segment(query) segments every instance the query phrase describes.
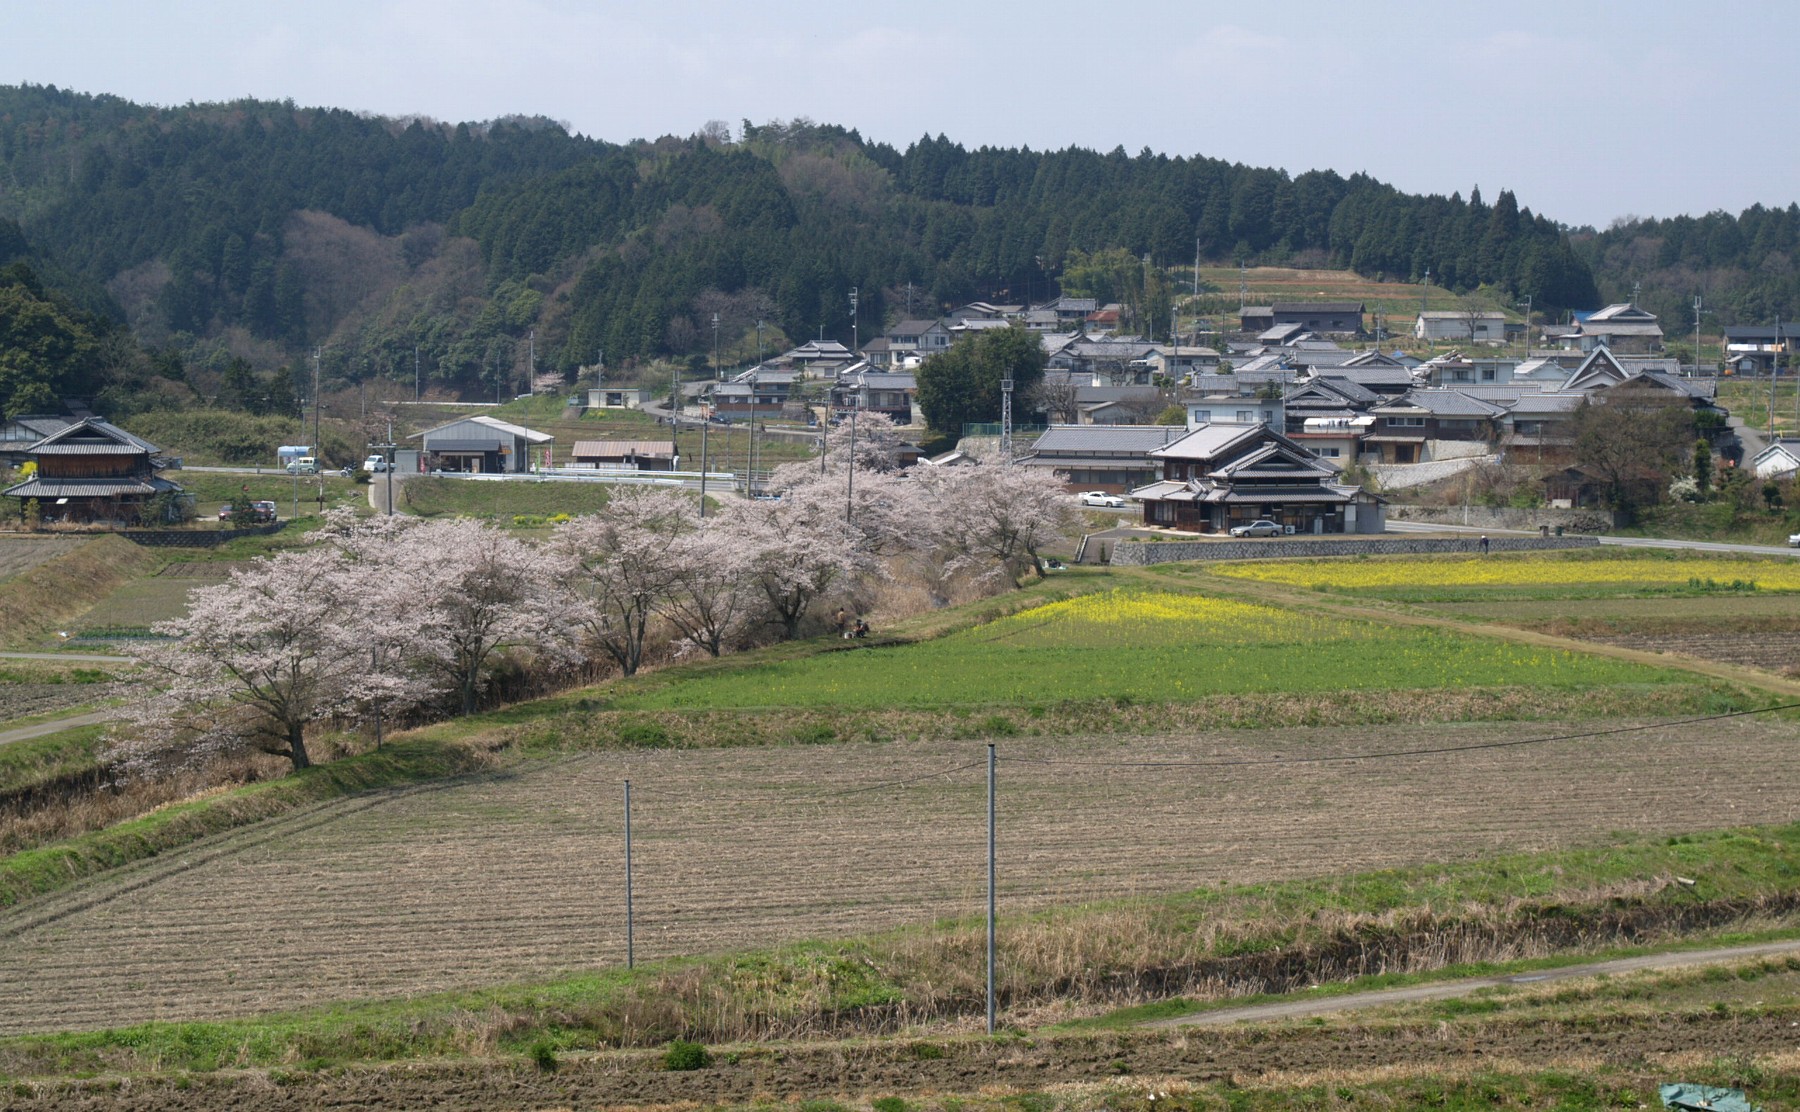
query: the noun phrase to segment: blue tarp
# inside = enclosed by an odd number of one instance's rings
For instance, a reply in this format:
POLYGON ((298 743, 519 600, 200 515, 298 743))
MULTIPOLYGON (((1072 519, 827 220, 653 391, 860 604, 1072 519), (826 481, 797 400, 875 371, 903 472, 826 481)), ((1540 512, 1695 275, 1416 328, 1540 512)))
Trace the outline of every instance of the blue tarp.
POLYGON ((1660 1086, 1659 1095, 1665 1107, 1696 1112, 1761 1112, 1760 1108, 1752 1105, 1743 1090, 1682 1083, 1671 1083, 1660 1086))

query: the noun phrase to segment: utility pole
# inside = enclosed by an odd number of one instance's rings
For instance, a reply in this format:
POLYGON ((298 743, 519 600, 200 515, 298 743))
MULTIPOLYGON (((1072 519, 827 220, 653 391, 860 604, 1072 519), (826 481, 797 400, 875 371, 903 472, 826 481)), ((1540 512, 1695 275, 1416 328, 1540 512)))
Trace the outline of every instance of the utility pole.
POLYGON ((1240 271, 1240 315, 1247 304, 1247 276, 1246 265, 1244 261, 1240 259, 1239 267, 1240 271))
POLYGON ((679 409, 680 384, 679 379, 679 364, 671 364, 671 392, 669 406, 669 418, 671 433, 671 448, 672 452, 671 465, 672 470, 677 464, 679 449, 677 434, 676 416, 679 409))
POLYGON ((629 970, 634 967, 634 925, 631 812, 631 785, 628 778, 624 782, 624 821, 626 932, 626 965, 629 970))
POLYGON ((719 336, 720 318, 716 310, 711 317, 711 322, 713 337, 713 361, 716 379, 723 380, 722 367, 720 362, 719 347, 719 336))
POLYGON ((1528 293, 1525 298, 1524 343, 1525 353, 1528 358, 1530 351, 1530 335, 1533 295, 1528 293))
POLYGON ((860 399, 853 395, 851 411, 851 432, 850 449, 847 466, 846 524, 853 522, 853 499, 857 421, 857 415, 860 399))
POLYGON ((1694 374, 1697 378, 1700 373, 1701 316, 1703 301, 1701 295, 1696 294, 1693 299, 1695 344, 1694 344, 1694 374))
POLYGON ((706 513, 706 506, 707 472, 709 463, 708 450, 708 436, 711 422, 709 417, 702 423, 702 446, 701 475, 699 493, 699 517, 704 520, 706 513))
POLYGON ((1430 268, 1428 267, 1425 273, 1422 287, 1420 309, 1420 318, 1422 320, 1427 309, 1431 276, 1430 268))
POLYGON ((995 984, 996 950, 996 762, 996 745, 989 742, 987 766, 987 911, 986 934, 986 1032, 990 1035, 994 1034, 996 1015, 995 984))
POLYGON ((859 300, 859 289, 853 286, 849 293, 849 298, 852 317, 853 338, 852 351, 853 358, 860 351, 859 337, 859 318, 858 314, 859 300))
POLYGON ((316 346, 313 353, 314 371, 315 429, 313 450, 315 461, 315 471, 317 475, 317 505, 319 513, 323 513, 323 468, 320 455, 322 397, 320 391, 320 366, 321 350, 316 346))
POLYGON ((1196 238, 1194 270, 1193 273, 1193 296, 1197 298, 1198 294, 1199 276, 1201 252, 1201 243, 1200 239, 1196 238))
POLYGON ((1772 444, 1776 442, 1774 423, 1775 419, 1776 385, 1778 379, 1781 355, 1784 344, 1782 326, 1778 311, 1775 340, 1772 355, 1771 388, 1769 407, 1769 442, 1772 444))
POLYGON ((527 392, 535 393, 536 378, 535 373, 535 329, 531 329, 528 333, 528 379, 526 384, 527 392))
POLYGON ((415 345, 415 402, 420 401, 421 387, 420 360, 420 350, 418 345, 415 345))
POLYGON ((1001 417, 1000 450, 1003 462, 1007 466, 1013 465, 1012 402, 1014 380, 1009 370, 1001 381, 1002 407, 1001 417))
POLYGON ((763 336, 764 322, 760 317, 756 323, 757 345, 757 363, 760 367, 764 357, 763 336))

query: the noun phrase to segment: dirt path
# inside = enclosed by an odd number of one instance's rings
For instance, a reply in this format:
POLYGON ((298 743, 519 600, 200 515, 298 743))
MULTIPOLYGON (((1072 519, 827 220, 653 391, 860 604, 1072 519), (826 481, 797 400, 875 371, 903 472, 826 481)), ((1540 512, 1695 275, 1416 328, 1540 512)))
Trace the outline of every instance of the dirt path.
POLYGON ((70 716, 33 725, 0 731, 0 745, 26 740, 77 727, 105 723, 116 717, 116 713, 110 709, 70 716))
POLYGON ((1391 1005, 1466 997, 1486 988, 1540 984, 1553 981, 1700 965, 1800 952, 1800 939, 1749 945, 1651 954, 1501 976, 1482 977, 1319 998, 1280 1001, 1223 1009, 1142 1024, 1150 1028, 1224 1025, 1243 1022, 1268 1022, 1376 1008, 1391 1005))

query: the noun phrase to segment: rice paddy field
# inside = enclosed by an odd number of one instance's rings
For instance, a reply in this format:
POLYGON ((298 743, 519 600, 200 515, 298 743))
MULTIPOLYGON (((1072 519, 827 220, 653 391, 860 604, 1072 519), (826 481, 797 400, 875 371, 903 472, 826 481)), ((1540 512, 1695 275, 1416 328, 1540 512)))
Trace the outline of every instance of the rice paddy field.
POLYGON ((1507 595, 1564 598, 1599 597, 1652 593, 1683 594, 1724 591, 1747 592, 1800 592, 1800 561, 1783 558, 1716 557, 1659 550, 1622 551, 1601 549, 1563 552, 1511 553, 1479 556, 1363 558, 1212 565, 1209 572, 1226 577, 1403 601, 1478 601, 1507 595))
POLYGON ((704 709, 792 706, 864 707, 1033 704, 1101 698, 1142 702, 1185 702, 1221 694, 1408 689, 1520 685, 1559 687, 1660 683, 1683 677, 1627 662, 1473 636, 1184 593, 1126 589, 1097 593, 1040 606, 932 641, 836 653, 695 677, 611 700, 616 709, 704 709))

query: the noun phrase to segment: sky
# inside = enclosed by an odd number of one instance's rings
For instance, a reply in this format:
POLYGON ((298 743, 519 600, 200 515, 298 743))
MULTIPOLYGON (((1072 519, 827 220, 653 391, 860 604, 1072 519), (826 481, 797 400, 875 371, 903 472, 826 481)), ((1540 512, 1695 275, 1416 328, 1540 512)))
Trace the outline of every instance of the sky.
POLYGON ((163 106, 251 97, 461 123, 517 114, 549 116, 592 138, 615 141, 694 133, 708 121, 813 119, 899 146, 939 133, 968 146, 1126 148, 1284 168, 1365 172, 1412 193, 1514 192, 1520 203, 1565 224, 1603 227, 1621 216, 1666 216, 1800 201, 1800 146, 1789 137, 1800 102, 1800 66, 1756 44, 1796 42, 1800 5, 1792 0, 1722 0, 1707 5, 1656 0, 1522 0, 1505 6, 1453 0, 1302 0, 1001 4, 928 0, 880 5, 791 0, 740 3, 646 0, 318 0, 265 4, 252 0, 0 0, 0 84, 38 83, 163 106))

